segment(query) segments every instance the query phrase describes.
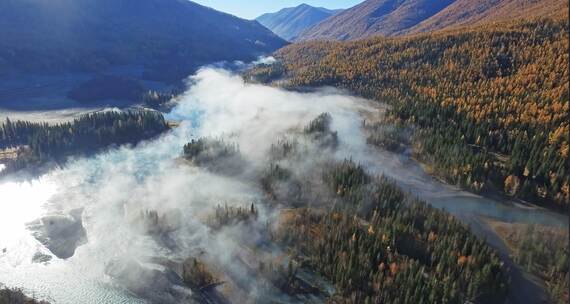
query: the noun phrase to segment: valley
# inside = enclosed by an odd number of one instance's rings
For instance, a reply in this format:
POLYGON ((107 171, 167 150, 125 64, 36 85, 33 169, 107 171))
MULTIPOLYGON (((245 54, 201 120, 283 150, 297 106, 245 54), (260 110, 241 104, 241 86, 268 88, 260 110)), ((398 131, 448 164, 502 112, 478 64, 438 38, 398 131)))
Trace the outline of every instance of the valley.
POLYGON ((496 191, 554 209, 565 210, 570 199, 568 184, 568 124, 566 118, 568 84, 560 78, 548 78, 552 71, 558 69, 557 75, 566 75, 565 64, 555 66, 547 63, 551 60, 566 62, 568 24, 562 19, 507 23, 502 25, 475 28, 467 32, 462 31, 427 34, 410 38, 375 38, 353 42, 309 42, 286 47, 277 53, 278 63, 249 72, 248 78, 269 83, 277 78, 282 86, 295 89, 316 86, 340 86, 365 97, 392 104, 391 119, 395 125, 411 125, 417 127, 413 150, 415 157, 434 166, 445 180, 477 193, 496 191), (491 38, 504 53, 500 59, 489 61, 488 52, 478 52, 491 38), (539 24, 544 25, 545 33, 531 32, 539 24), (527 77, 530 70, 544 77, 527 77), (535 81, 536 85, 528 86, 529 81, 535 81), (539 51, 546 47, 549 53, 539 51), (548 82, 548 89, 541 89, 548 82), (532 57, 530 53, 543 55, 532 57))
POLYGON ((7 0, 0 3, 0 165, 0 304, 69 303, 254 303, 365 304, 452 303, 463 304, 568 303, 570 174, 569 167, 568 1, 558 0, 398 0, 330 1, 287 2, 287 7, 256 0, 246 3, 169 0, 7 0))
MULTIPOLYGON (((154 259, 179 260, 194 252, 208 265, 218 265, 215 272, 225 278, 219 290, 226 299, 249 298, 252 286, 241 285, 242 278, 232 273, 232 267, 254 267, 263 256, 273 259, 285 254, 276 252, 273 245, 265 245, 263 223, 280 218, 280 212, 309 205, 312 210, 325 210, 339 203, 338 208, 349 208, 343 197, 326 191, 323 184, 310 182, 308 188, 291 192, 287 189, 297 182, 271 179, 270 188, 256 186, 257 172, 267 172, 259 161, 268 150, 274 155, 291 155, 277 152, 282 144, 271 143, 270 138, 286 136, 302 121, 306 123, 323 111, 331 113, 331 131, 337 132, 338 146, 318 156, 313 156, 310 141, 293 150, 304 158, 315 157, 314 164, 303 169, 294 167, 297 156, 280 164, 297 178, 312 180, 322 167, 319 163, 351 158, 374 175, 383 175, 394 181, 406 192, 428 201, 431 205, 451 213, 471 228, 475 234, 491 240, 497 237, 484 223, 483 216, 516 223, 539 223, 564 227, 568 218, 545 210, 523 208, 483 198, 440 183, 429 176, 408 155, 389 152, 367 145, 364 134, 357 131, 363 119, 381 119, 373 102, 357 99, 337 93, 293 93, 256 85, 244 85, 238 76, 230 76, 227 72, 211 70, 195 76, 199 83, 189 89, 187 97, 165 117, 180 120, 180 126, 160 138, 129 148, 118 148, 89 158, 73 160, 62 168, 50 172, 29 184, 7 183, 2 185, 3 193, 14 191, 10 197, 24 204, 20 214, 3 210, 13 219, 5 222, 2 231, 14 231, 2 236, 5 251, 2 255, 4 274, 0 280, 12 286, 23 284, 45 299, 67 302, 80 300, 87 303, 106 296, 113 301, 136 301, 131 296, 117 292, 112 286, 118 284, 139 290, 142 286, 122 281, 123 275, 116 273, 114 283, 105 282, 110 267, 119 267, 116 271, 147 271, 134 264, 123 270, 113 260, 118 256, 161 269, 165 264, 154 259), (65 260, 54 258, 45 264, 31 262, 36 250, 49 255, 23 225, 41 214, 59 214, 81 207, 88 241, 79 246, 73 256, 65 260), (211 156, 189 167, 178 162, 184 144, 197 136, 221 136, 233 133, 226 141, 238 143, 241 160, 226 156, 226 148, 206 149, 211 156), (249 206, 253 201, 260 218, 249 223, 238 221, 213 229, 199 218, 208 217, 214 205, 249 206), (156 234, 140 233, 128 220, 131 210, 154 210, 164 223, 178 228, 156 234), (61 280, 55 278, 63 269, 80 289, 54 288, 47 284, 61 280), (230 250, 238 256, 225 258, 216 254, 218 246, 229 246, 227 233, 244 244, 230 250), (210 86, 221 81, 228 88, 234 88, 223 96, 209 94, 210 86), (87 276, 78 270, 86 263, 100 265, 87 276), (120 223, 120 238, 104 232, 120 223), (229 164, 251 166, 252 170, 229 170, 229 164), (255 126, 266 125, 274 117, 289 118, 274 121, 264 131, 255 126), (177 210, 184 220, 169 219, 172 210, 177 210), (288 103, 279 108, 277 96, 288 99, 288 103), (264 93, 274 97, 273 105, 267 105, 264 93), (254 103, 244 111, 242 98, 254 103), (221 102, 230 107, 223 111, 215 110, 221 102), (237 123, 222 123, 229 114, 237 123), (217 169, 203 166, 211 162, 222 166, 217 169), (217 185, 224 185, 230 192, 220 193, 217 185), (130 187, 131 194, 120 192, 121 187, 130 187), (266 196, 263 189, 274 189, 273 195, 266 196), (37 195, 26 199, 22 191, 37 195), (15 268, 20 276, 6 270, 15 268), (31 273, 38 281, 30 281, 31 273), (128 247, 119 246, 127 240, 128 247), (236 258, 246 263, 234 262, 236 258), (82 177, 72 182, 77 175, 82 177), (306 99, 314 105, 308 106, 306 99)), ((184 295, 165 285, 159 301, 172 301, 184 295)), ((514 283, 514 290, 541 290, 531 282, 522 277, 514 283)), ((286 296, 278 292, 272 295, 295 303, 300 295, 286 296)), ((546 297, 543 292, 522 295, 528 297, 546 297)), ((309 274, 305 268, 299 268, 300 278, 309 274)), ((510 295, 515 303, 521 294, 517 292, 510 295)), ((306 130, 325 130, 317 125, 306 130)), ((136 284, 156 284, 152 280, 136 284)), ((3 205, 12 209, 15 202, 3 205)), ((321 135, 312 140, 325 140, 321 135)), ((495 245, 499 253, 503 245, 495 245)))

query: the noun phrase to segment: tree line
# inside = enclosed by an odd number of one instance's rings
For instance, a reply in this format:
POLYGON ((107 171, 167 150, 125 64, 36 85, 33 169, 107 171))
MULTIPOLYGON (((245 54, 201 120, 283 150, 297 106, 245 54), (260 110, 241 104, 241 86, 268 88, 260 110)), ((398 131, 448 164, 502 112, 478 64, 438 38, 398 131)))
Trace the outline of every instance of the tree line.
MULTIPOLYGON (((267 290, 275 288, 293 297, 305 298, 308 294, 325 298, 328 303, 465 303, 469 301, 485 302, 502 300, 508 287, 507 271, 496 252, 447 212, 434 208, 406 193, 392 181, 382 176, 372 176, 360 165, 349 159, 340 162, 331 157, 315 158, 314 151, 303 146, 307 144, 334 150, 334 146, 322 146, 322 135, 335 133, 330 127, 332 118, 329 114, 321 114, 291 136, 280 139, 269 148, 266 166, 259 167, 252 175, 265 195, 260 202, 279 208, 279 217, 259 216, 254 204, 239 207, 217 206, 206 222, 214 231, 229 225, 261 225, 259 240, 250 252, 270 251, 268 255, 260 254, 258 261, 247 265, 267 290), (335 289, 324 288, 320 281, 333 283, 335 289), (313 281, 312 276, 324 279, 313 281), (263 219, 268 220, 263 227, 263 219)), ((184 147, 182 155, 200 167, 208 164, 194 161, 205 155, 208 162, 223 162, 225 157, 240 152, 237 147, 220 139, 202 138, 193 140, 184 147)))
POLYGON ((40 123, 24 121, 12 121, 8 119, 0 125, 0 149, 17 148, 17 157, 6 164, 5 173, 20 169, 41 164, 50 161, 62 162, 67 156, 93 153, 101 149, 112 145, 135 144, 142 140, 149 139, 169 129, 164 117, 159 112, 149 111, 128 111, 124 112, 106 111, 87 114, 71 121, 52 125, 45 123, 40 123))
POLYGON ((389 115, 397 121, 418 126, 414 142, 415 151, 421 160, 432 164, 442 177, 453 183, 475 191, 498 190, 515 197, 562 209, 570 204, 569 138, 568 103, 568 23, 565 19, 548 19, 522 20, 459 30, 431 33, 407 37, 385 38, 379 37, 349 42, 310 42, 294 44, 278 51, 276 55, 280 62, 274 66, 264 66, 247 73, 247 77, 264 81, 280 79, 279 83, 295 88, 310 86, 333 85, 343 87, 365 97, 387 102, 392 106, 389 115))
POLYGON ((271 234, 272 240, 291 249, 301 265, 313 269, 335 284, 337 292, 333 299, 335 303, 464 303, 468 301, 483 302, 503 297, 508 285, 506 272, 496 252, 475 236, 464 226, 446 212, 431 207, 422 201, 412 198, 386 177, 369 177, 358 164, 348 160, 324 171, 323 179, 338 200, 336 207, 330 210, 299 208, 271 234))

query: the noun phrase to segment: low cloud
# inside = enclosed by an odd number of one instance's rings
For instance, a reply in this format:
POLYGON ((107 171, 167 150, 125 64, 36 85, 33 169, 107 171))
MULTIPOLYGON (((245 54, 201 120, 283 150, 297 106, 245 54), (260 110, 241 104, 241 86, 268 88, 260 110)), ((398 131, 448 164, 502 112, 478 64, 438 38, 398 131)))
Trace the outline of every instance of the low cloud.
MULTIPOLYGON (((267 163, 267 153, 272 144, 292 133, 300 132, 307 123, 325 111, 332 116, 332 129, 338 132, 339 148, 332 156, 340 159, 365 153, 366 141, 360 130, 361 118, 359 111, 370 109, 363 101, 331 89, 308 93, 298 93, 260 85, 244 83, 241 77, 222 69, 204 68, 188 80, 189 88, 179 99, 179 104, 165 116, 169 119, 182 121, 180 126, 157 139, 142 143, 135 147, 121 147, 92 157, 73 160, 64 168, 53 171, 41 179, 44 183, 55 184, 56 191, 45 198, 45 214, 67 214, 72 210, 83 207, 82 222, 87 234, 87 243, 77 248, 74 255, 66 260, 56 260, 47 265, 32 265, 30 261, 35 252, 47 252, 29 233, 23 234, 18 242, 10 243, 0 262, 0 281, 17 284, 19 267, 41 275, 20 278, 22 285, 39 286, 56 300, 66 301, 71 293, 82 293, 72 289, 79 282, 109 282, 109 269, 124 261, 121 267, 163 267, 155 259, 179 260, 205 253, 205 259, 220 268, 230 280, 255 281, 236 260, 236 256, 244 256, 241 244, 248 241, 255 242, 263 225, 252 227, 239 226, 214 232, 204 224, 204 219, 219 205, 242 207, 254 202, 259 210, 262 224, 273 215, 273 209, 259 203, 265 199, 251 172, 231 177, 213 173, 187 164, 180 159, 183 145, 192 139, 205 136, 220 138, 237 143, 241 153, 254 170, 261 170, 267 163), (177 214, 176 227, 164 237, 151 236, 136 229, 129 218, 149 211, 156 212, 159 218, 170 218, 166 214, 177 214), (7 265, 10 254, 18 255, 18 262, 7 265), (44 277, 58 277, 57 282, 51 282, 44 277), (26 250, 17 249, 24 242, 26 250)), ((103 288, 89 287, 104 295, 93 294, 82 300, 95 302, 102 296, 124 298, 103 288)), ((117 275, 120 279, 110 281, 130 289, 134 285, 142 288, 154 282, 123 282, 130 277, 117 275)), ((2 197, 1 213, 10 212, 9 205, 20 203, 16 195, 10 197, 2 197)), ((301 172, 314 162, 310 156, 293 169, 301 172)), ((255 297, 258 288, 254 285, 248 287, 250 293, 240 297, 255 297)), ((14 223, 12 229, 23 229, 24 223, 14 223)), ((310 155, 318 157, 324 152, 314 149, 310 155)))

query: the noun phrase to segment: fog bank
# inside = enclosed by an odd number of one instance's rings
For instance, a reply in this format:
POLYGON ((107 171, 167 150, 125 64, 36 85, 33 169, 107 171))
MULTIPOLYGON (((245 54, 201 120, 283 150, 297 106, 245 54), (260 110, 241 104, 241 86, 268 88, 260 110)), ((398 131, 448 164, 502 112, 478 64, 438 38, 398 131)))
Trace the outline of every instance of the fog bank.
POLYGON ((29 183, 6 182, 0 185, 0 282, 10 286, 21 287, 40 297, 60 303, 91 303, 110 302, 132 303, 148 300, 164 303, 174 303, 197 296, 179 282, 180 262, 190 256, 202 258, 225 282, 219 289, 234 302, 242 303, 260 298, 294 302, 289 297, 260 284, 257 277, 248 271, 249 264, 254 264, 265 255, 280 255, 279 249, 264 243, 263 232, 274 218, 279 207, 268 204, 256 178, 270 161, 268 153, 273 143, 298 137, 307 123, 322 113, 329 113, 332 120, 330 128, 338 134, 338 148, 328 149, 302 141, 305 157, 289 165, 293 173, 311 183, 311 176, 302 176, 330 157, 339 160, 350 158, 362 164, 373 174, 385 174, 397 181, 403 188, 441 208, 445 208, 468 223, 480 214, 514 222, 567 223, 567 218, 544 211, 523 210, 461 191, 434 181, 407 155, 379 151, 367 145, 361 126, 362 122, 382 115, 382 106, 332 89, 324 89, 311 93, 298 93, 255 84, 247 84, 238 76, 220 68, 204 68, 188 79, 188 89, 179 99, 176 107, 165 118, 180 121, 180 126, 154 140, 141 143, 135 147, 124 146, 91 157, 71 160, 64 168, 55 170, 29 183), (236 144, 247 167, 237 175, 229 175, 196 166, 181 158, 183 146, 191 140, 207 136, 236 144), (260 218, 251 225, 235 225, 214 229, 206 223, 217 206, 248 207, 253 203, 258 210, 260 218), (67 227, 83 227, 86 235, 73 235, 70 243, 67 227), (252 253, 249 247, 263 247, 263 252, 252 253), (53 250, 59 244, 65 244, 64 251, 53 250), (52 220, 55 228, 47 226, 52 220))
POLYGON ((264 197, 253 177, 254 171, 266 165, 266 155, 271 145, 288 134, 298 132, 312 119, 324 112, 331 113, 334 130, 338 131, 340 142, 365 143, 358 130, 360 119, 357 111, 357 99, 333 90, 311 93, 295 93, 264 86, 244 83, 240 77, 222 69, 207 68, 188 79, 189 90, 179 99, 179 104, 165 117, 182 122, 180 126, 157 139, 131 147, 121 147, 92 157, 72 160, 63 169, 57 169, 29 184, 8 183, 0 185, 0 214, 12 219, 0 224, 0 282, 29 289, 43 298, 50 298, 62 303, 97 303, 104 299, 111 301, 135 301, 135 297, 120 291, 126 288, 138 297, 168 303, 192 293, 169 278, 166 265, 174 264, 190 256, 199 256, 225 274, 224 280, 241 287, 228 293, 238 299, 253 299, 257 297, 282 297, 278 293, 261 295, 255 279, 244 271, 245 264, 235 261, 248 259, 242 245, 256 242, 263 224, 274 215, 272 209, 263 204, 264 197), (180 159, 183 145, 191 140, 203 136, 220 138, 237 144, 250 169, 237 176, 218 174, 185 163, 180 159), (260 215, 259 227, 234 226, 214 232, 203 220, 219 205, 242 207, 255 203, 260 215), (65 247, 65 260, 56 256, 57 251, 46 244, 46 240, 66 236, 54 234, 81 223, 86 232, 86 241, 78 242, 74 252, 65 247), (151 233, 147 228, 141 229, 140 221, 146 222, 145 212, 156 212, 158 220, 151 233), (37 219, 55 221, 58 229, 45 229, 37 219), (49 231, 48 237, 34 237, 26 225, 40 231, 49 231), (53 256, 50 261, 39 263, 32 261, 37 254, 53 256), (80 220, 70 223, 70 213, 80 209, 80 220), (145 288, 152 288, 153 294, 145 294, 145 288))

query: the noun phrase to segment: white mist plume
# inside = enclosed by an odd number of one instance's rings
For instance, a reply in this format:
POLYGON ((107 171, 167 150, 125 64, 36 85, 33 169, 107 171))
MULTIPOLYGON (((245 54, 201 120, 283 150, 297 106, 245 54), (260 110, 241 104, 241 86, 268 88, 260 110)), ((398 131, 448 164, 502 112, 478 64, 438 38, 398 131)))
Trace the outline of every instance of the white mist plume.
MULTIPOLYGON (((167 118, 181 121, 180 126, 158 138, 132 147, 122 147, 88 158, 79 158, 31 183, 0 183, 0 281, 8 286, 23 287, 41 298, 52 299, 59 303, 136 303, 139 299, 122 290, 126 288, 156 293, 154 300, 162 303, 175 302, 169 295, 168 276, 156 275, 152 270, 162 271, 160 260, 179 260, 191 256, 199 256, 227 275, 227 279, 248 286, 248 291, 233 290, 231 299, 239 303, 260 295, 254 277, 246 271, 248 253, 242 244, 255 244, 259 239, 265 221, 274 215, 271 208, 258 203, 263 200, 263 194, 254 180, 247 174, 231 177, 215 174, 179 161, 183 145, 192 139, 202 136, 222 137, 238 143, 242 154, 256 170, 263 166, 268 148, 289 132, 297 132, 318 115, 327 111, 332 117, 332 130, 338 132, 339 148, 332 152, 337 159, 352 158, 374 173, 386 173, 404 187, 459 216, 473 217, 478 212, 486 212, 490 215, 504 216, 521 221, 550 222, 553 217, 492 202, 432 182, 417 165, 412 166, 403 155, 371 152, 360 129, 363 117, 381 112, 364 101, 330 89, 309 93, 296 93, 254 84, 245 84, 241 78, 223 70, 209 68, 201 70, 189 80, 189 88, 167 118), (48 214, 67 214, 76 208, 83 208, 82 222, 87 234, 87 243, 77 248, 71 258, 64 260, 54 258, 47 264, 31 263, 35 253, 52 254, 25 229, 25 223, 48 214), (246 206, 255 201, 261 218, 256 226, 239 225, 223 228, 215 234, 204 222, 204 217, 211 213, 217 205, 246 206), (165 237, 146 235, 132 221, 133 216, 149 210, 170 219, 165 229, 176 229, 165 237), (109 273, 118 273, 119 279, 110 278, 109 273)), ((308 157, 292 171, 301 172, 314 164, 314 158, 308 157)), ((316 158, 325 151, 309 153, 316 158)))
MULTIPOLYGON (((242 154, 254 168, 262 165, 269 146, 291 130, 299 130, 322 112, 329 112, 332 118, 332 129, 338 132, 340 144, 348 143, 350 147, 365 145, 365 140, 359 130, 361 119, 356 110, 363 106, 354 98, 333 90, 310 93, 297 93, 255 84, 245 84, 240 77, 223 70, 208 68, 201 70, 189 80, 189 88, 167 118, 183 121, 180 126, 157 139, 142 143, 135 147, 121 147, 87 159, 82 158, 71 161, 65 168, 56 170, 43 177, 43 181, 55 184, 56 193, 46 198, 45 213, 66 213, 74 209, 83 208, 83 224, 87 232, 87 243, 77 248, 74 256, 66 260, 54 259, 49 265, 33 264, 29 261, 36 251, 47 253, 46 249, 28 234, 22 234, 19 241, 11 243, 0 260, 0 281, 16 284, 20 281, 62 302, 72 302, 81 298, 81 302, 97 302, 99 295, 82 298, 84 290, 94 293, 103 292, 92 282, 109 282, 108 267, 121 268, 115 264, 127 260, 147 265, 157 258, 180 259, 206 251, 206 260, 216 263, 236 281, 238 273, 250 280, 234 257, 241 251, 240 242, 256 242, 256 231, 240 233, 245 227, 235 227, 213 234, 202 220, 219 204, 242 206, 261 201, 263 195, 255 183, 243 176, 233 177, 218 175, 184 164, 179 160, 183 145, 193 138, 204 136, 222 137, 238 143, 242 154), (160 215, 176 213, 180 216, 176 229, 166 239, 149 236, 134 228, 128 217, 148 210, 156 211, 160 215), (81 285, 80 289, 62 288, 61 284, 71 286, 81 285), (25 251, 17 249, 20 243, 27 243, 25 251), (28 273, 35 273, 34 277, 24 276, 28 273)), ((10 212, 9 205, 19 203, 17 197, 1 197, 0 212, 10 212)), ((113 282, 125 286, 152 287, 157 282, 113 282)), ((262 224, 272 211, 257 203, 262 224)), ((347 157, 350 151, 339 150, 339 157, 347 157)), ((121 267, 134 267, 125 262, 121 267)), ((12 229, 25 229, 19 226, 12 229)))
POLYGON ((260 56, 257 60, 252 63, 252 64, 256 65, 263 64, 267 64, 267 65, 275 63, 277 60, 272 56, 260 56))
POLYGON ((330 113, 333 119, 332 129, 337 130, 341 141, 352 141, 356 139, 363 142, 364 138, 358 133, 361 119, 355 111, 362 104, 356 103, 357 99, 341 93, 335 90, 320 91, 312 93, 302 93, 292 92, 261 85, 251 84, 245 84, 240 77, 224 70, 204 69, 190 79, 191 86, 184 96, 180 105, 172 111, 169 117, 176 118, 192 111, 199 111, 199 124, 195 135, 202 136, 225 136, 233 138, 238 142, 244 155, 252 159, 259 159, 271 145, 293 128, 301 128, 321 113, 326 112, 330 113))

